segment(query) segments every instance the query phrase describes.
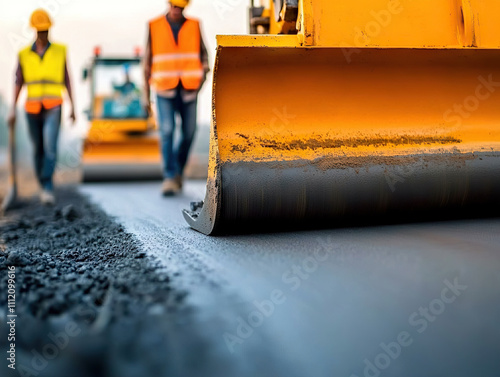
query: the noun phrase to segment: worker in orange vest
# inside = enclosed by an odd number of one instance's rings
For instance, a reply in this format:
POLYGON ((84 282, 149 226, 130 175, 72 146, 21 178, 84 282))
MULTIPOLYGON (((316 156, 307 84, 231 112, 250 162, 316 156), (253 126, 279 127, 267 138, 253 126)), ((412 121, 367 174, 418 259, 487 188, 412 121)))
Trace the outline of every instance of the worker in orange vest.
POLYGON ((167 14, 150 21, 149 26, 149 36, 146 50, 145 73, 147 107, 150 112, 150 90, 152 85, 157 97, 158 122, 161 135, 161 147, 163 159, 163 174, 164 178, 162 192, 164 196, 172 196, 181 192, 183 183, 183 174, 197 127, 197 96, 206 79, 206 74, 210 71, 207 50, 203 41, 199 21, 191 18, 186 18, 183 13, 185 7, 189 4, 189 0, 169 0, 170 8, 167 14), (176 126, 176 113, 181 117, 181 138, 178 145, 174 145, 173 137, 176 126))
POLYGON ((34 163, 36 176, 42 189, 40 196, 41 202, 46 205, 51 205, 55 204, 53 177, 57 161, 57 150, 58 138, 61 122, 61 108, 63 101, 63 92, 65 87, 71 102, 71 118, 74 124, 76 118, 75 116, 71 84, 67 68, 66 49, 64 45, 49 42, 49 30, 52 26, 52 22, 47 12, 42 9, 37 9, 31 16, 30 24, 37 32, 37 37, 34 43, 20 51, 15 85, 14 102, 8 121, 9 127, 14 129, 16 121, 16 105, 23 86, 27 86, 27 100, 25 106, 27 117, 30 137, 34 148, 34 163))

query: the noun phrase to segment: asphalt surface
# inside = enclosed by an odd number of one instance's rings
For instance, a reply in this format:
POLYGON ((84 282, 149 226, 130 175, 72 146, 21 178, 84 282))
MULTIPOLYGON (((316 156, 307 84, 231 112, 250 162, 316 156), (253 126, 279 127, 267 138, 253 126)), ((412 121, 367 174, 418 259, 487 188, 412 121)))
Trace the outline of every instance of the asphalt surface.
POLYGON ((152 375, 160 377, 175 375, 177 361, 176 357, 165 358, 171 343, 179 344, 175 341, 177 331, 190 340, 197 338, 178 320, 185 320, 189 314, 183 310, 183 293, 172 289, 169 282, 170 278, 161 271, 162 267, 142 251, 134 236, 127 234, 122 226, 114 222, 96 206, 88 203, 70 187, 56 190, 57 203, 55 207, 42 206, 37 198, 23 198, 4 216, 0 216, 0 291, 9 293, 0 296, 0 349, 11 357, 0 364, 0 376, 77 377, 134 377, 152 375))
POLYGON ((499 377, 500 368, 500 218, 492 218, 364 227, 352 227, 328 230, 238 235, 210 238, 193 231, 184 222, 181 212, 190 202, 204 198, 205 182, 188 182, 183 196, 167 199, 160 197, 158 183, 86 185, 80 190, 137 237, 147 254, 160 260, 175 289, 188 292, 184 302, 194 310, 189 325, 204 343, 180 342, 175 352, 188 357, 196 345, 207 348, 203 361, 192 359, 192 364, 200 363, 204 376, 341 376, 352 377, 371 376, 464 376, 499 377))

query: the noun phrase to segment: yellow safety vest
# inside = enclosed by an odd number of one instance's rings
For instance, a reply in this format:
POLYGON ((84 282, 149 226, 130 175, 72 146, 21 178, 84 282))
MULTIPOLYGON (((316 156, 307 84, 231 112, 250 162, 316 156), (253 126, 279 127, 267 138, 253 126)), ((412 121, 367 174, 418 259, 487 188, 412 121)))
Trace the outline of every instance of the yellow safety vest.
POLYGON ((50 109, 62 104, 63 100, 63 91, 65 84, 66 48, 64 45, 52 43, 47 50, 42 60, 36 52, 32 51, 32 46, 27 47, 19 53, 19 59, 23 74, 25 85, 27 86, 28 94, 25 108, 28 113, 36 114, 40 113, 42 106, 46 109, 50 109))

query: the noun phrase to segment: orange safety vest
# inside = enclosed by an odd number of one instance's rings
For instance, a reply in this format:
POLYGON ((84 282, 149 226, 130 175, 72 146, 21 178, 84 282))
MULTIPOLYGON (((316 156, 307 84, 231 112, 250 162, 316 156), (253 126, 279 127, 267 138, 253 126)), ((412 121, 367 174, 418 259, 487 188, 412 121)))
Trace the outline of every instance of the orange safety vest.
POLYGON ((163 91, 175 89, 181 82, 185 90, 195 90, 200 87, 204 73, 203 67, 200 56, 201 44, 201 36, 199 22, 193 19, 186 19, 179 33, 178 39, 178 43, 176 43, 172 30, 165 15, 150 22, 151 43, 152 55, 152 62, 151 85, 158 91, 163 91))
POLYGON ((63 45, 52 43, 47 50, 42 60, 36 52, 32 51, 32 46, 28 46, 20 52, 19 59, 28 93, 25 109, 28 113, 36 114, 40 113, 42 106, 46 109, 50 109, 61 105, 63 101, 63 91, 65 83, 66 47, 63 45))

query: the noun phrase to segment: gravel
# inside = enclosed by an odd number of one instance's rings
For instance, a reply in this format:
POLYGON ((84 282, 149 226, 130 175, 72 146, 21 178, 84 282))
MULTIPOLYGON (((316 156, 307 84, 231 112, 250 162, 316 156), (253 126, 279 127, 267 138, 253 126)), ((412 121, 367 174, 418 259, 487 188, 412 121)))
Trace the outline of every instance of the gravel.
MULTIPOLYGON (((139 243, 118 224, 72 189, 67 188, 57 192, 58 204, 54 207, 42 207, 34 198, 0 221, 0 314, 3 319, 7 312, 7 270, 9 266, 16 266, 16 371, 7 368, 7 362, 0 362, 0 376, 27 376, 74 377, 171 375, 178 362, 169 360, 166 353, 176 333, 176 322, 190 314, 184 303, 185 292, 177 292, 172 288, 171 279, 161 269, 159 264, 144 253, 139 243)), ((8 348, 6 320, 2 320, 0 346, 3 355, 8 348)))

